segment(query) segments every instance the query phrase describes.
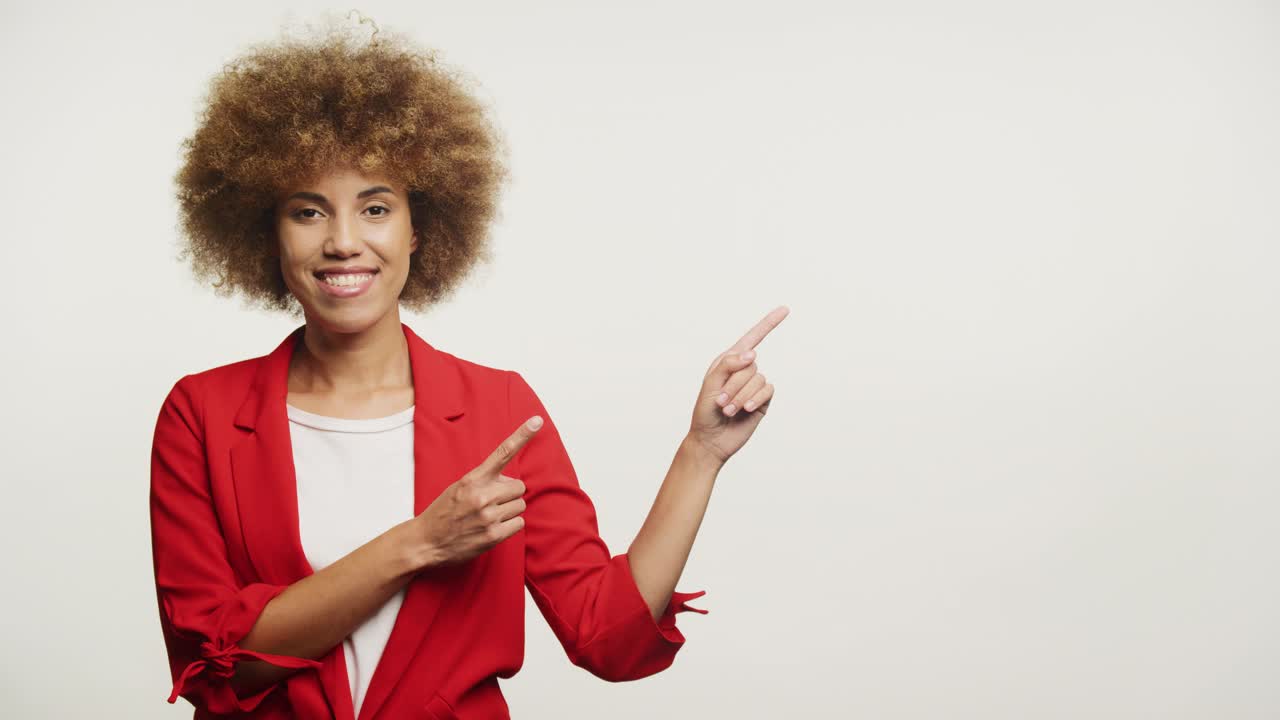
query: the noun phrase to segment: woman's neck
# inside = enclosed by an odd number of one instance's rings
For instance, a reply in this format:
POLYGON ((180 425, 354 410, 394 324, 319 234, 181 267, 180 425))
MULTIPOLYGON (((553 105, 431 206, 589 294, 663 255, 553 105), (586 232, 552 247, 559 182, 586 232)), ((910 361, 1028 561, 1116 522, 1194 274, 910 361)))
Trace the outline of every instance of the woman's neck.
POLYGON ((292 356, 289 374, 289 391, 307 394, 364 394, 412 386, 412 374, 406 338, 402 329, 398 312, 391 312, 363 331, 350 333, 332 332, 309 320, 292 356))

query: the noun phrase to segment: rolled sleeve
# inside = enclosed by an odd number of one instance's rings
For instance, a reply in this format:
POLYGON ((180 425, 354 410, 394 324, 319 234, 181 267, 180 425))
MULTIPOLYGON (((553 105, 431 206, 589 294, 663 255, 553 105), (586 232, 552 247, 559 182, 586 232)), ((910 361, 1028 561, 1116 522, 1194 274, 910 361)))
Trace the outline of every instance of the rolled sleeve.
POLYGON ((617 609, 610 614, 620 618, 598 632, 579 647, 577 664, 594 669, 596 675, 612 681, 634 680, 655 674, 670 666, 686 639, 677 624, 677 613, 688 611, 706 614, 710 611, 689 606, 685 601, 705 595, 705 590, 690 593, 675 591, 661 616, 655 621, 631 574, 628 553, 612 557, 604 577, 602 594, 604 604, 617 609))
POLYGON ((612 555, 600 536, 594 506, 581 487, 557 429, 542 402, 519 373, 508 370, 511 425, 539 414, 545 425, 521 448, 512 465, 525 485, 526 586, 572 663, 603 679, 616 682, 643 678, 669 667, 686 639, 677 625, 677 614, 688 610, 704 614, 709 611, 688 606, 686 601, 702 596, 706 591, 674 592, 662 615, 656 621, 635 582, 627 553, 612 555))
POLYGON ((704 595, 707 591, 703 590, 691 593, 686 593, 677 591, 673 592, 672 598, 663 614, 654 624, 667 640, 674 643, 683 643, 685 639, 676 624, 676 613, 690 611, 707 614, 709 610, 696 608, 686 604, 687 600, 695 599, 704 595))
POLYGON ((230 683, 238 661, 254 658, 289 668, 321 667, 321 663, 311 659, 262 653, 241 648, 238 643, 248 634, 268 603, 288 586, 264 583, 241 584, 230 566, 219 521, 212 504, 202 433, 202 421, 188 375, 173 386, 161 409, 155 431, 151 461, 150 511, 154 572, 160 621, 174 684, 168 702, 173 704, 180 695, 214 715, 251 711, 284 681, 279 681, 246 697, 237 696, 230 683))
POLYGON ((284 586, 264 584, 251 584, 220 604, 214 615, 199 619, 188 620, 171 604, 162 617, 171 657, 171 667, 176 677, 168 702, 173 704, 180 696, 216 714, 253 711, 282 681, 278 681, 248 696, 237 696, 230 683, 237 662, 248 659, 263 660, 279 666, 292 668, 321 667, 321 662, 308 659, 246 650, 237 644, 251 629, 268 602, 284 590, 284 586))

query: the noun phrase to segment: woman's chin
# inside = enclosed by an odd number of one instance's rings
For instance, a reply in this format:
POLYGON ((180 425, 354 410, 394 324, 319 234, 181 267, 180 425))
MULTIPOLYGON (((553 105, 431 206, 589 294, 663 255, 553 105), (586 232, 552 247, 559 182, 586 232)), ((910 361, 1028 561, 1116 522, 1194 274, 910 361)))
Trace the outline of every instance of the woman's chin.
POLYGON ((308 324, 314 324, 334 333, 356 333, 364 331, 374 325, 394 308, 371 302, 352 303, 348 302, 331 303, 325 298, 320 298, 304 310, 308 324))

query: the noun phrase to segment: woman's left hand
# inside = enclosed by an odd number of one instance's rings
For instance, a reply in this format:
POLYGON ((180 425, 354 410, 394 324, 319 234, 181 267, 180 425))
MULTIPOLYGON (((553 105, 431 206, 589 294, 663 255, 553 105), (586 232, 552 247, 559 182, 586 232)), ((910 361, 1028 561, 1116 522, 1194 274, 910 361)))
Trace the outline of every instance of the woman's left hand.
POLYGON ((766 414, 774 393, 774 387, 758 369, 754 349, 789 313, 789 307, 780 306, 768 314, 727 350, 714 359, 705 376, 699 397, 694 409, 687 441, 696 443, 721 463, 725 462, 745 444, 766 414))

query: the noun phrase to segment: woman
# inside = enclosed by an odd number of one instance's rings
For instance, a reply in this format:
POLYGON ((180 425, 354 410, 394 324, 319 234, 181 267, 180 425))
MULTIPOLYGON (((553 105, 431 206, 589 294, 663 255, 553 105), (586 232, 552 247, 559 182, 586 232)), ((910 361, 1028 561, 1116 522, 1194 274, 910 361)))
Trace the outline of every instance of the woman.
POLYGON ((572 662, 611 682, 646 677, 669 666, 684 640, 674 618, 696 594, 675 591, 718 472, 757 427, 774 394, 749 352, 788 312, 781 306, 713 361, 704 378, 691 422, 649 515, 627 553, 611 556, 546 407, 519 373, 465 361, 427 343, 400 321, 399 306, 418 310, 444 299, 486 253, 485 238, 503 176, 496 134, 455 77, 403 40, 352 41, 340 30, 317 42, 256 47, 217 77, 177 179, 187 250, 197 274, 262 306, 301 315, 306 319, 269 354, 183 376, 164 399, 155 430, 151 468, 151 521, 158 607, 177 697, 190 699, 198 717, 319 718, 508 718, 497 680, 517 673, 523 658, 524 587, 528 589, 572 662))

